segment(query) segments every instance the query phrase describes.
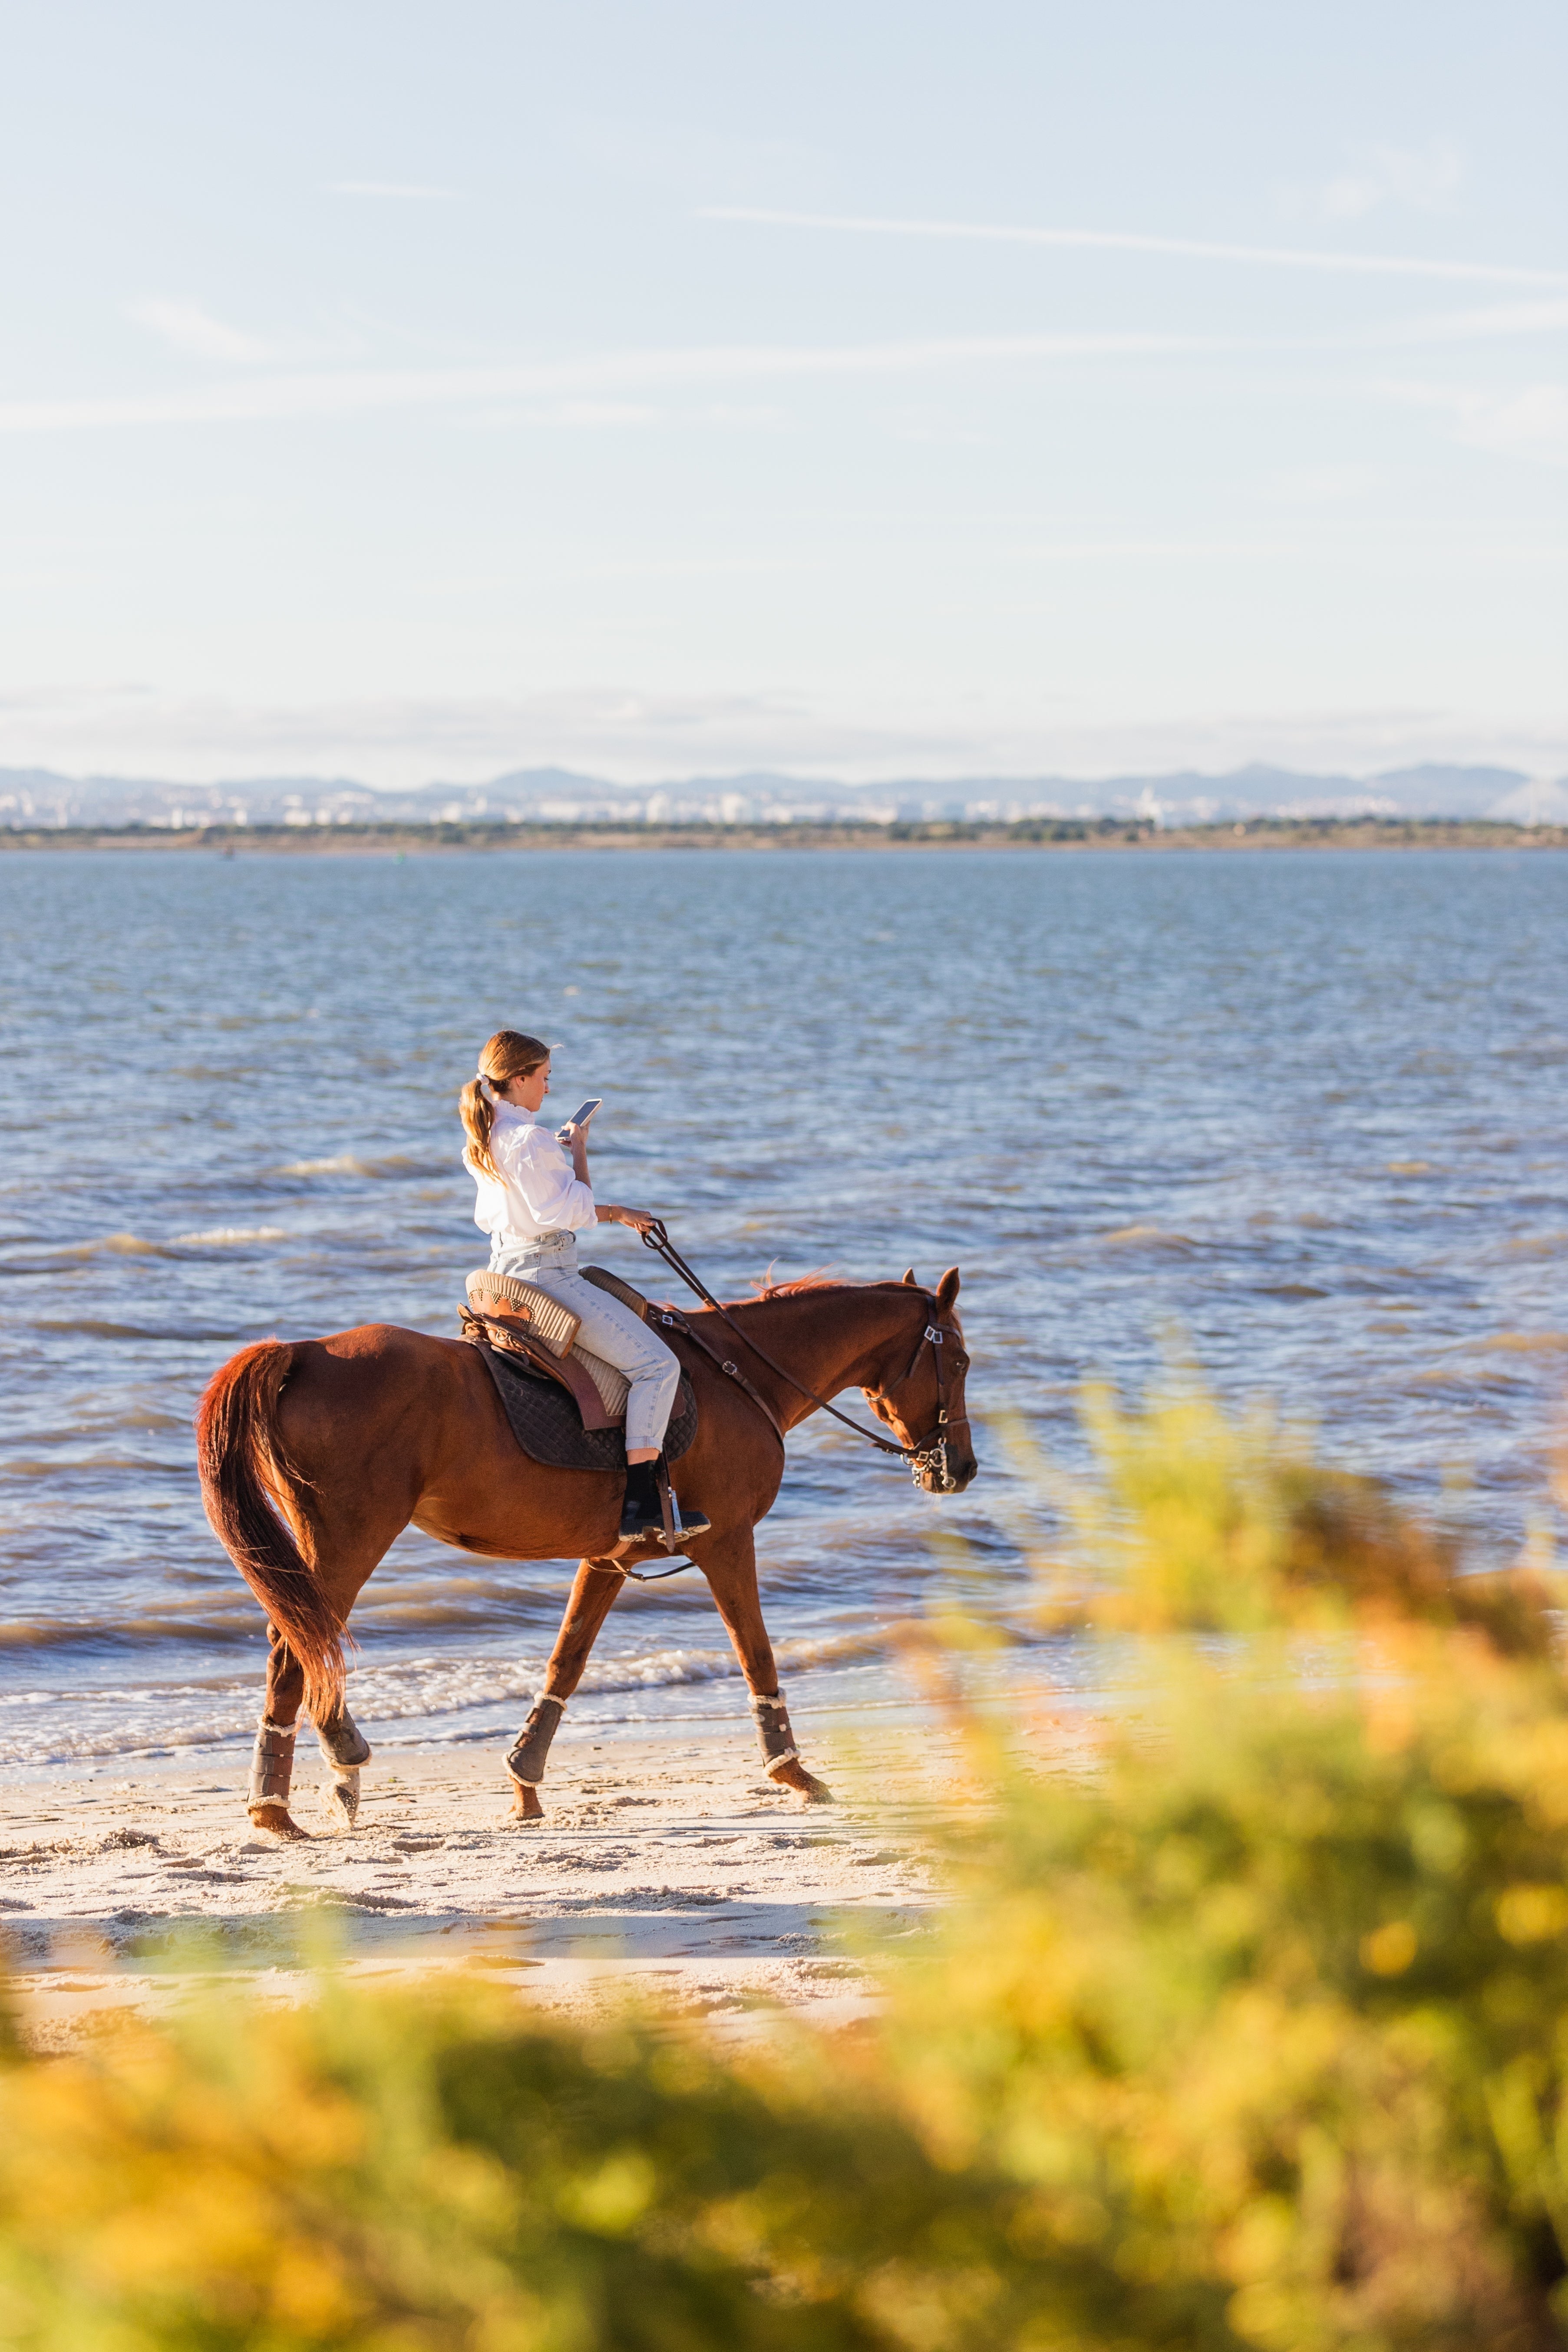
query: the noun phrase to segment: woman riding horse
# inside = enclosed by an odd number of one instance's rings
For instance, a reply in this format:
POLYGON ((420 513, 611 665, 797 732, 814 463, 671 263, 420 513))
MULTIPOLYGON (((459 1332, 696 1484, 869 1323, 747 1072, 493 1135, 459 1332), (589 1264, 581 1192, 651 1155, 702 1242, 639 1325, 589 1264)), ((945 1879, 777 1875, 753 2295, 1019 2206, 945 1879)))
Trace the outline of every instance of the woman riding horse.
MULTIPOLYGON (((342 1824, 353 1822, 369 1747, 345 1706, 343 1644, 354 1601, 396 1538, 408 1525, 474 1559, 580 1561, 542 1688, 505 1765, 516 1817, 536 1822, 551 1741, 626 1574, 660 1555, 662 1528, 625 1540, 626 1482, 618 1471, 552 1468, 518 1445, 480 1349, 463 1341, 375 1323, 311 1339, 254 1341, 214 1373, 197 1413, 203 1496, 212 1526, 266 1612, 270 1643, 247 1805, 254 1824, 283 1838, 305 1835, 289 1811, 296 1733, 303 1706, 333 1775, 329 1805, 342 1824)), ((786 1433, 847 1389, 860 1388, 885 1434, 850 1424, 906 1464, 918 1487, 932 1496, 962 1493, 977 1472, 963 1394, 968 1355, 956 1312, 960 1273, 952 1266, 930 1290, 914 1278, 863 1284, 806 1280, 770 1287, 747 1302, 657 1310, 695 1391, 699 1426, 682 1462, 682 1548, 691 1545, 744 1675, 767 1778, 811 1800, 826 1795, 797 1748, 759 1598, 754 1533, 779 1494, 786 1433)), ((595 1221, 653 1226, 641 1213, 593 1202, 583 1150, 568 1155, 531 1121, 530 1109, 543 1102, 549 1052, 534 1039, 510 1039, 526 1068, 489 1046, 463 1103, 477 1168, 502 1202, 502 1265, 595 1221)), ((638 1324, 635 1363, 623 1328, 609 1329, 609 1298, 540 1253, 528 1278, 583 1312, 590 1346, 620 1363, 645 1394, 627 1427, 645 1465, 663 1430, 668 1375, 638 1324)))
MULTIPOLYGON (((578 1339, 585 1349, 622 1371, 631 1382, 626 1408, 626 1481, 619 1536, 627 1544, 662 1534, 664 1524, 655 1470, 679 1388, 680 1367, 676 1356, 635 1312, 578 1273, 575 1234, 598 1223, 619 1223, 643 1234, 657 1222, 648 1213, 595 1201, 588 1177, 586 1130, 570 1122, 558 1134, 537 1118, 550 1089, 551 1048, 534 1036, 504 1029, 491 1036, 480 1054, 476 1077, 462 1089, 459 1112, 468 1139, 462 1158, 479 1190, 473 1218, 490 1237, 489 1272, 526 1281, 580 1318, 578 1339)), ((681 1513, 682 1533, 694 1538, 710 1531, 710 1521, 690 1508, 681 1513)))

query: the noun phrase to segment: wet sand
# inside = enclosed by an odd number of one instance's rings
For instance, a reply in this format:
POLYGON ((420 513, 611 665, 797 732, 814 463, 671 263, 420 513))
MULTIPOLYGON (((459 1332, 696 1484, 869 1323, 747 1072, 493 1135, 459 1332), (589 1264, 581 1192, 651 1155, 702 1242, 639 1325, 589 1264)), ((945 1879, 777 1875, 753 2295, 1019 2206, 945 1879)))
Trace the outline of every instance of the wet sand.
POLYGON ((500 1756, 489 1746, 387 1749, 364 1769, 359 1822, 345 1833, 329 1817, 313 1738, 300 1737, 292 1810, 309 1842, 284 1842, 251 1828, 243 1806, 246 1763, 233 1749, 208 1762, 141 1767, 133 1779, 62 1770, 0 1789, 0 1923, 25 2032, 43 2047, 73 2039, 104 2011, 133 2006, 155 2011, 216 1975, 243 1979, 266 1997, 300 1998, 321 1960, 375 1980, 476 1966, 514 1983, 521 1999, 560 2014, 588 2015, 635 1991, 735 2026, 786 2010, 831 2026, 865 2015, 878 2000, 877 1969, 919 1944, 938 1898, 924 1841, 935 1819, 963 1801, 953 1755, 939 1733, 872 1778, 840 1754, 830 1769, 837 1802, 813 1806, 767 1782, 738 1730, 703 1738, 595 1737, 558 1740, 539 1824, 510 1818, 500 1756))

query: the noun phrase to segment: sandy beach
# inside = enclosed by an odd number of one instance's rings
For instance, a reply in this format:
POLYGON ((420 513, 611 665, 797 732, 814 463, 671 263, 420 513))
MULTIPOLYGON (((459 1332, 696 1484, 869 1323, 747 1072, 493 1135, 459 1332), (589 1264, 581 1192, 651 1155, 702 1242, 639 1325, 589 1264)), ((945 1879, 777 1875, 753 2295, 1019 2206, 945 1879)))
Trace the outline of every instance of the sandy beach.
POLYGON ((837 1801, 812 1806, 766 1782, 740 1727, 719 1737, 607 1737, 590 1725, 557 1740, 542 1824, 510 1818, 500 1756, 488 1746, 389 1749, 365 1768, 360 1820, 352 1833, 333 1828, 310 1735, 300 1738, 294 1811, 310 1841, 289 1843, 251 1829, 243 1806, 245 1762, 231 1749, 212 1761, 137 1766, 135 1777, 61 1769, 0 1790, 0 1920, 25 2032, 42 2047, 70 2040, 116 2008, 160 2008, 216 1975, 245 1979, 268 1998, 300 1997, 321 1958, 367 1979, 476 1967, 505 1974, 524 1999, 563 2014, 588 2014, 635 1990, 735 2028, 784 2009, 831 2026, 865 2015, 878 1997, 871 1942, 889 1952, 922 1936, 937 1896, 922 1838, 963 1792, 941 1736, 877 1781, 826 1747, 837 1801))

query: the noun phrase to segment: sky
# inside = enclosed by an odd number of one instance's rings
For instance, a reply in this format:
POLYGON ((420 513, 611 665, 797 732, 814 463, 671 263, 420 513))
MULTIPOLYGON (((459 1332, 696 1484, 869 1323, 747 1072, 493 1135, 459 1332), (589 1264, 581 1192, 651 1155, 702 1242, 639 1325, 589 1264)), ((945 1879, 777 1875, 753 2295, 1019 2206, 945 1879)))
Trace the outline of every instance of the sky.
POLYGON ((1423 760, 1500 761, 1543 776, 1568 770, 1568 17, 1556 0, 440 0, 9 4, 0 13, 0 766, 210 781, 311 772, 398 787, 557 763, 626 781, 763 770, 857 780, 1222 770, 1253 760, 1356 773, 1423 760))

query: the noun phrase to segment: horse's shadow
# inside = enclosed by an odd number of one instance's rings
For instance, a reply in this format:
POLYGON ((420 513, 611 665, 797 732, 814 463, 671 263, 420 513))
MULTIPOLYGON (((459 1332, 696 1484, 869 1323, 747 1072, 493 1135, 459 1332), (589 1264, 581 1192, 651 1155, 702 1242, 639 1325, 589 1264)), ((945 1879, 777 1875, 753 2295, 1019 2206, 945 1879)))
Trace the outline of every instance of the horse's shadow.
POLYGON ((713 1958, 826 1956, 900 1939, 922 1929, 927 1906, 903 1901, 858 1902, 841 1910, 824 1901, 772 1900, 652 1887, 555 1900, 533 1913, 518 1907, 500 1916, 331 1891, 289 1908, 206 1917, 46 1915, 5 1922, 12 1984, 18 1992, 106 1990, 129 1978, 177 1984, 269 1972, 315 1972, 381 1959, 395 1967, 521 1967, 558 1960, 642 1962, 713 1958))

